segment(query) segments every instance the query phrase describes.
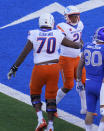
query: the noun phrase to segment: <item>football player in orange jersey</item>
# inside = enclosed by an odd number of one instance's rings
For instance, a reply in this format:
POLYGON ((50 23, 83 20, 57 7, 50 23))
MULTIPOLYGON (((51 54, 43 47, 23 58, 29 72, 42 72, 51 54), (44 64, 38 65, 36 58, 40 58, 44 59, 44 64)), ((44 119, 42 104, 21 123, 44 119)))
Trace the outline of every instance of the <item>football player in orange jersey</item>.
POLYGON ((80 43, 69 41, 71 40, 66 39, 64 34, 60 31, 56 30, 53 29, 54 25, 54 18, 51 14, 45 13, 44 13, 40 16, 39 21, 39 26, 40 28, 36 30, 31 30, 29 33, 28 37, 28 41, 24 49, 14 64, 11 68, 8 74, 8 78, 9 80, 12 76, 13 74, 15 77, 15 74, 18 68, 32 49, 33 49, 34 61, 35 67, 34 65, 30 82, 30 90, 31 100, 32 104, 36 111, 38 119, 38 124, 35 130, 36 131, 43 131, 44 128, 47 127, 47 131, 53 131, 54 129, 53 122, 54 118, 54 114, 57 110, 56 103, 56 96, 58 88, 59 70, 59 63, 58 65, 59 58, 59 54, 58 50, 59 50, 61 44, 68 47, 77 48, 75 49, 81 48, 82 45, 80 43), (46 88, 45 91, 46 107, 46 111, 48 115, 48 126, 43 116, 41 108, 42 104, 41 100, 41 96, 42 88, 45 84, 46 88))
MULTIPOLYGON (((76 78, 77 67, 80 59, 80 55, 81 53, 80 49, 74 49, 70 47, 71 48, 68 48, 63 45, 61 45, 61 51, 60 56, 61 54, 59 61, 61 72, 63 80, 63 86, 62 88, 58 90, 56 100, 57 105, 66 94, 68 92, 74 87, 74 79, 76 80, 77 76, 76 78)), ((83 42, 81 38, 81 36, 84 26, 81 20, 80 19, 80 13, 78 9, 74 6, 73 5, 65 8, 64 14, 66 21, 66 23, 64 22, 58 24, 57 27, 60 30, 65 34, 67 39, 72 40, 74 42, 83 42)), ((79 94, 81 101, 81 108, 80 113, 82 114, 86 114, 86 103, 85 90, 84 88, 86 75, 85 70, 85 68, 83 68, 82 80, 80 84, 80 89, 77 88, 77 81, 76 84, 76 88, 79 94)))

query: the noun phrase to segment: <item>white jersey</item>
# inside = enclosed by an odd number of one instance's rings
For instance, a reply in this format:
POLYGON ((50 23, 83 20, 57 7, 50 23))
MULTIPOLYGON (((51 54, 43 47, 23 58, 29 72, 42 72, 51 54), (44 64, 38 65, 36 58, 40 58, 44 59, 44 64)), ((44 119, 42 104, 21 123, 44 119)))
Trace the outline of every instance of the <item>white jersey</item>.
POLYGON ((51 30, 45 29, 47 30, 33 30, 29 31, 28 40, 30 40, 33 44, 33 50, 34 60, 34 64, 38 64, 39 63, 48 61, 56 59, 59 59, 59 54, 58 52, 62 41, 65 36, 62 34, 63 33, 57 30, 51 30))
MULTIPOLYGON (((84 27, 83 23, 80 21, 79 22, 76 26, 73 26, 63 22, 58 24, 57 27, 57 28, 63 32, 66 36, 66 38, 72 41, 76 42, 80 42, 81 36, 82 31, 84 27)), ((79 56, 80 52, 80 49, 76 49, 68 47, 66 47, 62 45, 61 46, 61 51, 60 55, 63 56, 71 57, 74 58, 78 56, 79 56)))

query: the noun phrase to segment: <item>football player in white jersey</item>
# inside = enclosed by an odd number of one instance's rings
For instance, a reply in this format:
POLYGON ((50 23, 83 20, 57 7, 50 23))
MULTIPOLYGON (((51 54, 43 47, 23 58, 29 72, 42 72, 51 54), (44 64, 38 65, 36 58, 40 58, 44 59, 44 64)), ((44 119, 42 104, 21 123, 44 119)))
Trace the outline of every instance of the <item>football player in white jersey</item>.
MULTIPOLYGON (((68 92, 74 87, 74 79, 76 80, 77 77, 76 76, 77 67, 80 59, 80 49, 74 49, 70 47, 71 48, 68 48, 63 45, 61 45, 61 51, 60 56, 61 54, 59 61, 61 72, 63 80, 63 87, 58 90, 56 100, 57 105, 66 94, 68 92)), ((58 24, 57 27, 60 30, 65 34, 67 39, 72 40, 74 42, 83 42, 81 38, 81 36, 84 26, 81 20, 80 19, 80 13, 78 9, 74 6, 73 5, 65 8, 64 14, 66 21, 66 23, 64 22, 58 24)), ((80 113, 82 114, 86 114, 86 101, 85 92, 84 88, 86 75, 85 70, 85 68, 84 68, 81 82, 80 89, 76 88, 79 94, 81 101, 81 109, 80 113)), ((77 86, 77 83, 76 84, 77 86)))
POLYGON ((60 47, 60 46, 62 42, 62 45, 69 47, 77 48, 81 48, 81 44, 76 42, 73 42, 65 38, 65 36, 61 31, 55 30, 53 29, 54 25, 54 18, 51 14, 45 13, 44 13, 40 16, 39 21, 39 26, 40 28, 36 30, 31 30, 29 33, 28 37, 28 41, 24 49, 14 64, 11 68, 8 74, 8 79, 10 79, 13 74, 15 77, 15 74, 18 68, 32 49, 33 49, 34 63, 35 64, 33 69, 31 78, 30 83, 30 90, 31 100, 32 104, 36 111, 38 119, 38 124, 35 130, 36 131, 43 131, 44 128, 47 127, 47 131, 53 131, 54 129, 53 122, 54 118, 54 114, 57 110, 56 103, 56 96, 58 88, 59 70, 59 65, 58 63, 59 59, 59 55, 58 51, 60 47), (46 111, 48 115, 48 126, 43 116, 41 108, 42 105, 41 100, 41 94, 42 88, 45 84, 46 86, 45 92, 46 106, 46 111))

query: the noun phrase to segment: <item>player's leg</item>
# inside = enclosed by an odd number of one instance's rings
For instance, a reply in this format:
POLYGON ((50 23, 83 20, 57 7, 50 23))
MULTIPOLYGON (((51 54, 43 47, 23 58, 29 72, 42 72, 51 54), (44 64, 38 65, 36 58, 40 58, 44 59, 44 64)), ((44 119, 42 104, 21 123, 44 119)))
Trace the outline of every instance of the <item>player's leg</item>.
POLYGON ((98 129, 98 131, 104 131, 104 115, 103 115, 100 122, 98 129))
POLYGON ((99 98, 99 93, 100 95, 99 91, 100 93, 99 88, 99 83, 98 85, 96 81, 86 80, 86 87, 85 85, 86 91, 86 96, 87 108, 87 112, 85 120, 85 125, 86 131, 92 131, 93 126, 92 128, 93 120, 93 113, 95 112, 96 108, 97 101, 99 98))
POLYGON ((93 118, 93 113, 92 112, 88 112, 88 110, 86 115, 85 122, 85 127, 86 131, 92 131, 92 130, 93 126, 92 128, 93 118))
POLYGON ((46 105, 46 110, 48 117, 48 122, 47 131, 54 131, 54 113, 58 112, 57 111, 56 102, 56 96, 58 88, 59 73, 59 65, 57 64, 52 64, 54 65, 50 65, 47 69, 48 74, 47 78, 46 87, 45 93, 46 103, 47 107, 46 105))
MULTIPOLYGON (((79 92, 78 92, 80 97, 81 105, 80 115, 81 114, 86 114, 87 110, 86 103, 86 98, 85 89, 81 89, 83 90, 79 90, 79 92)), ((86 73, 85 68, 83 68, 82 73, 82 83, 85 87, 86 73)), ((75 74, 75 80, 76 78, 77 69, 80 58, 81 57, 77 57, 75 61, 76 61, 75 72, 74 70, 75 74)))
POLYGON ((46 102, 47 107, 46 105, 46 110, 48 117, 48 122, 47 131, 54 131, 54 113, 58 112, 57 111, 56 104, 56 99, 47 99, 46 102))
POLYGON ((100 94, 100 113, 102 116, 99 126, 98 131, 104 131, 104 82, 103 82, 101 87, 100 94))
MULTIPOLYGON (((86 97, 85 88, 83 91, 82 89, 79 93, 80 98, 81 102, 81 108, 80 113, 82 114, 86 114, 87 110, 86 103, 86 97)), ((85 87, 85 85, 86 73, 85 68, 83 68, 82 73, 82 82, 85 87)))
POLYGON ((43 117, 42 111, 41 108, 42 105, 41 100, 41 91, 43 86, 45 82, 44 83, 44 79, 45 74, 44 73, 44 70, 41 69, 40 66, 35 66, 32 72, 32 75, 30 83, 30 88, 31 100, 32 104, 35 109, 37 116, 38 120, 38 124, 35 131, 37 131, 41 130, 47 126, 47 124, 44 118, 43 117), (43 73, 44 75, 43 77, 42 74, 43 76, 43 73))
POLYGON ((66 94, 68 92, 73 88, 74 84, 74 67, 73 58, 61 56, 60 57, 59 61, 60 69, 63 81, 63 87, 58 90, 56 98, 56 103, 58 104, 63 98, 66 94))
POLYGON ((41 108, 42 104, 40 99, 40 95, 31 95, 31 98, 32 104, 35 109, 37 116, 38 120, 38 124, 35 130, 35 131, 39 131, 45 129, 43 128, 47 127, 47 124, 43 116, 43 114, 41 108))
POLYGON ((81 102, 81 107, 80 114, 86 114, 87 110, 86 105, 86 99, 85 90, 81 90, 83 91, 79 92, 79 94, 81 102))
POLYGON ((86 97, 87 95, 87 112, 85 120, 85 125, 86 131, 92 131, 92 127, 93 128, 92 126, 93 120, 93 113, 95 110, 96 106, 96 102, 95 98, 96 100, 95 96, 93 96, 89 93, 87 91, 86 97))

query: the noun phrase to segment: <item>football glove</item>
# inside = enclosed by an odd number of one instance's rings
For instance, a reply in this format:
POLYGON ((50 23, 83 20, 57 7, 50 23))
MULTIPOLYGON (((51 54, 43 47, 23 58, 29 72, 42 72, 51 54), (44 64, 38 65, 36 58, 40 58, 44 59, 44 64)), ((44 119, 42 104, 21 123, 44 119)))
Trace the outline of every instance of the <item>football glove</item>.
POLYGON ((81 81, 82 80, 77 80, 76 83, 76 91, 79 92, 83 90, 84 90, 84 86, 81 81))
POLYGON ((19 68, 15 66, 15 65, 13 65, 10 70, 8 74, 7 75, 8 79, 11 79, 12 75, 15 77, 16 72, 18 69, 19 68))

